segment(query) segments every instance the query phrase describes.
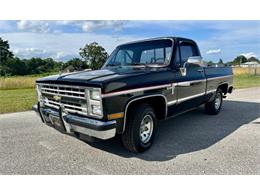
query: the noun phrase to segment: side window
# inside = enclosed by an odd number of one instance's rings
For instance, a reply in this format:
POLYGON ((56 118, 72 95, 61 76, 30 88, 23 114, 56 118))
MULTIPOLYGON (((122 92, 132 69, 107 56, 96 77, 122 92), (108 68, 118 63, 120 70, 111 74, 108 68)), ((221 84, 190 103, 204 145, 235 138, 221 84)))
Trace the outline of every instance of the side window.
POLYGON ((195 56, 197 55, 196 50, 194 46, 195 45, 193 45, 189 43, 182 43, 180 44, 181 60, 181 65, 182 65, 187 61, 189 57, 195 56))

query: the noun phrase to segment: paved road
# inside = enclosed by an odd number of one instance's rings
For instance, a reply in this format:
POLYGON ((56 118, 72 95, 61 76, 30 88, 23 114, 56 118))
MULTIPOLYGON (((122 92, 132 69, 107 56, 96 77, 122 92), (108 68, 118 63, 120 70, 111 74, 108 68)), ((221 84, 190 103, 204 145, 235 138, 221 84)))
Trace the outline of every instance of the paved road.
POLYGON ((165 121, 160 124, 160 132, 153 147, 147 152, 142 154, 131 154, 121 147, 119 139, 113 139, 108 141, 89 144, 67 135, 62 134, 42 124, 37 116, 32 111, 0 115, 0 174, 260 174, 260 88, 253 88, 249 89, 236 90, 224 103, 222 112, 216 116, 205 115, 202 108, 165 121))

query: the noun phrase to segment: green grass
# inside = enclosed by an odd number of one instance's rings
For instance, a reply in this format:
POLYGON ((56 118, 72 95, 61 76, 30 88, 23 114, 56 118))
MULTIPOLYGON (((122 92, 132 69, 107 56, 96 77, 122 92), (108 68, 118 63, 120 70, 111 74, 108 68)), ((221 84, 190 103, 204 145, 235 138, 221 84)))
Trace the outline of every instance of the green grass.
POLYGON ((0 114, 5 113, 22 111, 31 110, 33 104, 34 104, 37 102, 36 97, 36 93, 34 88, 31 88, 27 89, 20 89, 4 90, 0 90, 0 114))
POLYGON ((234 76, 234 87, 238 89, 241 88, 257 87, 259 86, 260 88, 260 76, 251 75, 247 74, 240 74, 242 75, 238 75, 234 76))
MULTIPOLYGON (((35 83, 35 79, 36 79, 42 76, 36 75, 32 75, 34 76, 16 77, 12 77, 0 78, 0 114, 5 113, 22 111, 31 110, 32 105, 36 103, 37 102, 36 97, 35 86, 34 88, 35 83)), ((260 88, 260 76, 257 76, 245 74, 240 74, 242 75, 236 75, 234 78, 234 87, 237 89, 242 88, 255 87, 259 86, 260 88)))
POLYGON ((46 73, 37 75, 19 76, 15 76, 5 77, 0 77, 0 90, 3 89, 18 89, 33 88, 35 87, 35 83, 36 79, 46 76, 52 75, 58 73, 46 73))

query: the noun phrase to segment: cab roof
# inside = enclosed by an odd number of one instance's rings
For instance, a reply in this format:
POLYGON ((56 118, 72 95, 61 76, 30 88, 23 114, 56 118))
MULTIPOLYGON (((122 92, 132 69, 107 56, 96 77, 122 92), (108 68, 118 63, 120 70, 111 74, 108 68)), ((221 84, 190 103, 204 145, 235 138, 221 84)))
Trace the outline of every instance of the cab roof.
POLYGON ((167 36, 165 37, 161 37, 146 39, 139 40, 135 41, 129 42, 122 44, 118 45, 121 46, 131 44, 144 42, 149 41, 163 40, 168 39, 173 41, 173 40, 188 41, 195 42, 191 39, 181 37, 167 36))

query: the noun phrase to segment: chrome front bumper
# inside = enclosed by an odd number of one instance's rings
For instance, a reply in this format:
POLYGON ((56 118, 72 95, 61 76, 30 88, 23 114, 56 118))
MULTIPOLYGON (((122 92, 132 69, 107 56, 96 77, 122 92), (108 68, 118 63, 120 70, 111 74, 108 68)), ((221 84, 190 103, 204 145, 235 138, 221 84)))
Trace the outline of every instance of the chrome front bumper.
POLYGON ((35 105, 31 108, 38 114, 39 114, 43 122, 49 126, 50 126, 62 132, 67 133, 77 132, 80 133, 93 137, 106 140, 111 138, 115 136, 116 134, 116 122, 115 120, 111 121, 102 121, 88 118, 74 115, 70 114, 65 114, 61 109, 59 110, 55 110, 50 108, 40 107, 37 105, 35 105))

